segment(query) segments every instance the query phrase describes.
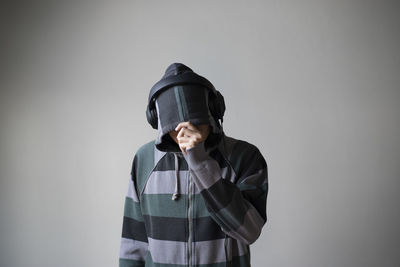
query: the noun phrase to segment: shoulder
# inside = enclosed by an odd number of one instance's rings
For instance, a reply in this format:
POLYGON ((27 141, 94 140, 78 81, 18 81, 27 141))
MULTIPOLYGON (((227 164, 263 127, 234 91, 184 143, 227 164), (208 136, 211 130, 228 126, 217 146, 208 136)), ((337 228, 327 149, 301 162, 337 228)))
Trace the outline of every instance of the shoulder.
POLYGON ((154 145, 155 140, 152 140, 145 143, 138 148, 135 153, 132 165, 132 173, 135 177, 135 181, 137 184, 138 192, 142 192, 146 179, 151 172, 154 166, 154 150, 155 146, 154 145))
POLYGON ((147 142, 140 146, 137 150, 135 154, 136 156, 140 156, 145 155, 148 153, 153 153, 154 149, 155 139, 152 140, 147 142))
POLYGON ((257 146, 247 141, 241 139, 235 138, 228 136, 225 135, 225 152, 229 159, 230 158, 237 158, 243 160, 250 158, 262 156, 261 152, 257 146))
POLYGON ((237 175, 241 176, 245 172, 249 171, 251 168, 253 171, 262 169, 267 168, 267 164, 265 159, 261 152, 257 146, 245 140, 235 138, 225 135, 225 152, 228 160, 230 164, 235 171, 237 175))
POLYGON ((151 140, 143 144, 136 150, 133 158, 132 167, 132 171, 136 171, 136 173, 142 169, 143 168, 143 164, 147 163, 154 158, 154 144, 155 140, 151 140))

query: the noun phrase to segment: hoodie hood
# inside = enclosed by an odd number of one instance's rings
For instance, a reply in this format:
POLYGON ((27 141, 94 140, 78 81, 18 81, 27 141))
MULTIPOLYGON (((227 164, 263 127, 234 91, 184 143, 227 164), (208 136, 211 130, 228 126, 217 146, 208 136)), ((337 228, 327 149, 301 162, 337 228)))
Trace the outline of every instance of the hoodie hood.
MULTIPOLYGON (((158 117, 158 136, 154 144, 158 150, 168 152, 176 152, 181 153, 179 146, 170 136, 169 132, 175 129, 180 122, 189 121, 194 125, 205 124, 209 124, 211 128, 208 136, 204 143, 205 149, 209 150, 217 146, 221 140, 223 135, 223 129, 217 122, 212 115, 209 109, 209 90, 201 85, 188 83, 172 86, 161 92, 156 99, 155 103, 158 117)), ((173 75, 177 75, 192 70, 186 66, 180 63, 175 63, 170 65, 167 69, 163 79, 173 75)))

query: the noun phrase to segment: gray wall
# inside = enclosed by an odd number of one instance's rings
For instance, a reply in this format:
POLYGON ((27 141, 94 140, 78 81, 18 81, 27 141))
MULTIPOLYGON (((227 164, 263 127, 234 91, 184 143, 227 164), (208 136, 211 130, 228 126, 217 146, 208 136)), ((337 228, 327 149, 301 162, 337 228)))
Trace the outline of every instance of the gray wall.
POLYGON ((242 3, 231 1, 152 1, 63 3, 29 1, 25 4, 2 4, 1 23, 0 171, 0 266, 10 267, 63 266, 117 266, 124 199, 134 151, 142 144, 156 137, 157 132, 146 122, 145 109, 149 90, 171 62, 182 62, 210 80, 225 97, 227 107, 224 126, 227 135, 245 140, 258 146, 267 160, 269 171, 268 221, 259 239, 252 246, 252 266, 307 267, 400 266, 399 158, 400 154, 400 70, 399 5, 394 1, 248 1, 242 3))

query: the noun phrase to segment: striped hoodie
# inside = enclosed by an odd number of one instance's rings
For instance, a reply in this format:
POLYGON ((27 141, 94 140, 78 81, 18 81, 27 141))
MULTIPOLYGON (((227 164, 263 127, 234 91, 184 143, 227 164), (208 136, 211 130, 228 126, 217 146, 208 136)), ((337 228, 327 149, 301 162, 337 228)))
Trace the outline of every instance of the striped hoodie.
POLYGON ((218 142, 203 141, 188 149, 186 154, 172 149, 160 150, 168 132, 158 126, 158 138, 141 145, 134 155, 125 198, 119 260, 119 267, 137 266, 153 267, 221 267, 230 266, 250 267, 250 247, 258 238, 267 220, 266 207, 268 188, 267 162, 257 147, 248 142, 227 136, 213 122, 209 137, 219 135, 218 142))

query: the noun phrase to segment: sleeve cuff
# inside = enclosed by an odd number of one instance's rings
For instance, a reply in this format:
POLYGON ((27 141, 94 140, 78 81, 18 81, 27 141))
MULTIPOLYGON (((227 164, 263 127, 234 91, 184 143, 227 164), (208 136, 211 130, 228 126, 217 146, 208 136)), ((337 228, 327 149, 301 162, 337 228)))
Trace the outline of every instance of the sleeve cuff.
POLYGON ((205 149, 204 141, 197 144, 193 147, 186 150, 187 154, 183 154, 186 160, 189 167, 193 172, 194 176, 194 180, 200 191, 210 188, 214 183, 221 179, 221 170, 217 161, 213 159, 205 149))
POLYGON ((191 169, 196 170, 201 169, 206 160, 210 159, 210 157, 206 151, 205 148, 205 141, 203 140, 204 141, 198 143, 193 147, 190 148, 186 150, 187 154, 182 153, 186 159, 187 162, 191 169))

